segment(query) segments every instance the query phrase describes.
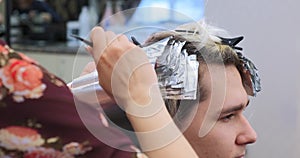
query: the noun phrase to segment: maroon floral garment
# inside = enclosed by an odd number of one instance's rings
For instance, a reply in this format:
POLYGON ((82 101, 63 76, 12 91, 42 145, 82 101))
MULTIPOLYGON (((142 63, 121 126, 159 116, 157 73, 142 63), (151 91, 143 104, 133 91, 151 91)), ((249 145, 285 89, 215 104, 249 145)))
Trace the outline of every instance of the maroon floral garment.
MULTIPOLYGON (((69 89, 64 82, 40 66, 33 60, 21 53, 16 52, 5 45, 0 45, 0 157, 8 156, 15 157, 35 158, 39 157, 52 158, 58 158, 62 157, 67 158, 75 157, 98 158, 132 158, 135 154, 131 152, 127 152, 115 149, 101 142, 88 131, 81 120, 76 110, 73 97, 69 89)), ((90 106, 81 103, 78 108, 82 108, 89 114, 87 119, 90 124, 94 124, 95 120, 99 120, 99 113, 90 106)), ((132 144, 129 138, 114 129, 108 129, 117 134, 115 138, 121 146, 126 146, 130 147, 132 144)), ((102 125, 97 124, 97 128, 109 128, 102 125)))

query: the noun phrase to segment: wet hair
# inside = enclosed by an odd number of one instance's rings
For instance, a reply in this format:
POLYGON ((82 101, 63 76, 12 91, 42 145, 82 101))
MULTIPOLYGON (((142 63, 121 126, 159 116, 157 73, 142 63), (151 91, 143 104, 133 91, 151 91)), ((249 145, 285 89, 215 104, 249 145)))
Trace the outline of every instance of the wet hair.
MULTIPOLYGON (((185 49, 189 55, 192 54, 196 54, 199 63, 198 78, 197 97, 198 95, 197 102, 190 100, 181 100, 165 99, 165 103, 168 109, 171 116, 175 116, 182 102, 185 105, 189 104, 196 105, 200 102, 204 101, 207 97, 209 92, 202 83, 203 75, 207 68, 207 65, 222 65, 227 66, 232 65, 236 67, 242 75, 242 64, 236 52, 233 48, 228 45, 222 43, 220 37, 229 36, 224 30, 208 25, 204 21, 187 24, 180 26, 174 30, 170 31, 165 31, 156 33, 150 36, 146 41, 144 45, 146 46, 171 36, 175 39, 181 41, 187 41, 182 49, 185 49)), ((186 110, 193 108, 182 108, 186 110)), ((180 117, 184 116, 178 115, 180 117)))

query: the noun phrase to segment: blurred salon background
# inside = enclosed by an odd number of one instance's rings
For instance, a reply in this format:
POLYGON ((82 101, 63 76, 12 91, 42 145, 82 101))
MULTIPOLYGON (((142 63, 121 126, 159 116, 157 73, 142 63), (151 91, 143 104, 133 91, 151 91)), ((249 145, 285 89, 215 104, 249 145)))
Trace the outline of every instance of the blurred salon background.
POLYGON ((133 36, 142 43, 148 35, 157 30, 171 29, 183 23, 204 19, 210 24, 224 28, 233 36, 244 35, 245 39, 241 42, 245 55, 252 59, 257 66, 261 77, 263 90, 256 99, 251 99, 251 103, 246 113, 250 121, 258 133, 258 142, 248 147, 247 158, 261 158, 265 157, 276 158, 298 158, 300 154, 300 75, 299 71, 300 65, 300 12, 298 8, 300 1, 294 0, 281 1, 277 0, 254 0, 250 1, 228 0, 224 1, 216 0, 187 0, 183 1, 175 0, 4 0, 0 1, 0 36, 13 48, 23 52, 35 59, 49 70, 68 82, 79 76, 85 64, 93 59, 86 53, 80 42, 70 37, 71 33, 87 38, 91 28, 96 25, 101 25, 104 29, 126 34, 129 38, 133 36), (149 7, 156 7, 155 9, 149 7))
POLYGON ((13 48, 28 53, 28 55, 38 60, 43 65, 67 82, 69 82, 80 74, 83 66, 87 61, 91 59, 85 51, 81 49, 82 43, 70 36, 72 34, 87 38, 90 31, 95 25, 100 25, 107 30, 111 30, 117 33, 125 33, 128 37, 133 36, 142 43, 147 36, 155 31, 166 29, 171 29, 180 24, 202 19, 204 12, 204 4, 202 0, 189 0, 185 1, 173 0, 2 0, 0 8, 0 36, 13 48), (154 9, 148 7, 156 7, 154 9))

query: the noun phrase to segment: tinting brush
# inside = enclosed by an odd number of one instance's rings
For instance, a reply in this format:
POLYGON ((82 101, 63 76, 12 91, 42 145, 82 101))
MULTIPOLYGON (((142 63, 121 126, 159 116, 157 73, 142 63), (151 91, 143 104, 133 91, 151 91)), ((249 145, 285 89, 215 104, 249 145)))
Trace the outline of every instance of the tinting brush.
POLYGON ((70 36, 79 40, 92 47, 93 47, 93 43, 79 36, 72 34, 70 36))

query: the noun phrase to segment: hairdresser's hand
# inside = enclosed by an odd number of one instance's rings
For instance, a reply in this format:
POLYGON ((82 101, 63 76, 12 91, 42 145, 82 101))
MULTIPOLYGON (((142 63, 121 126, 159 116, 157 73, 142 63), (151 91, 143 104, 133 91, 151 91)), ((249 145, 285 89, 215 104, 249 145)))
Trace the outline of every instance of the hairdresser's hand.
POLYGON ((148 151, 147 154, 150 157, 170 157, 174 158, 186 156, 187 157, 197 157, 192 148, 183 136, 181 132, 177 127, 168 113, 161 96, 157 83, 157 77, 152 66, 149 62, 147 57, 143 50, 133 44, 123 35, 118 36, 111 32, 105 32, 101 27, 97 27, 92 30, 91 37, 93 44, 92 54, 96 63, 99 77, 99 83, 109 95, 113 96, 118 105, 123 105, 126 111, 129 120, 137 133, 141 146, 144 151, 148 151), (161 138, 162 133, 175 138, 173 142, 169 141, 158 144, 157 140, 161 138))
POLYGON ((150 92, 157 93, 160 95, 159 90, 157 84, 157 77, 146 55, 141 48, 138 47, 129 41, 125 35, 117 35, 109 31, 105 32, 101 27, 95 27, 91 33, 91 39, 94 45, 91 51, 95 61, 97 68, 99 79, 99 83, 107 93, 109 95, 120 105, 124 106, 125 108, 129 105, 136 104, 143 106, 149 104, 151 99, 150 92))
POLYGON ((95 62, 89 62, 84 68, 81 74, 79 75, 82 76, 92 73, 95 69, 96 71, 96 67, 95 62))

